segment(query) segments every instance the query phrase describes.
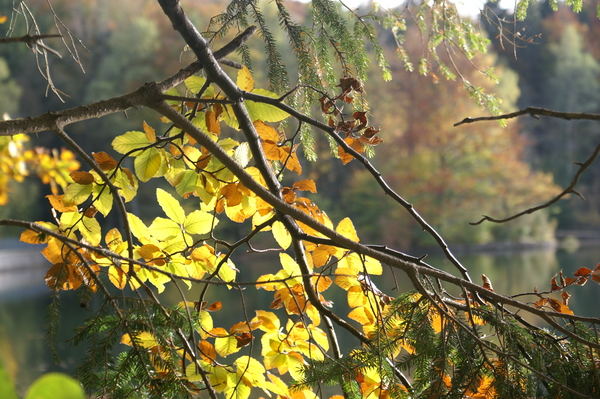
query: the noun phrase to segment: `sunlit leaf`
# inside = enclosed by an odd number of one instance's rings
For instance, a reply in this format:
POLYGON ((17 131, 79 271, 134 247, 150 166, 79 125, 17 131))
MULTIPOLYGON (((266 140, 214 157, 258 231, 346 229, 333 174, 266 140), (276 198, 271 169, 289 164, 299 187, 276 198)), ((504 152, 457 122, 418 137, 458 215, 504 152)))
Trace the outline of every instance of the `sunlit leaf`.
POLYGON ((174 198, 171 194, 162 189, 158 188, 156 191, 156 195, 158 203, 165 213, 167 217, 177 223, 182 224, 184 223, 186 219, 184 211, 178 200, 174 198))
POLYGON ((64 203, 70 205, 76 205, 80 204, 89 198, 93 188, 90 184, 83 185, 76 183, 74 183, 69 185, 65 191, 63 199, 64 203))
MULTIPOLYGON (((145 147, 151 144, 145 132, 137 131, 128 131, 121 135, 116 137, 112 142, 112 147, 117 153, 125 154, 135 150, 143 149, 145 147)), ((130 154, 132 156, 136 156, 140 155, 143 151, 137 151, 130 154)))
POLYGON ((285 250, 291 245, 292 239, 291 235, 285 227, 281 221, 275 221, 272 226, 272 233, 274 238, 281 248, 285 250))
POLYGON ((254 80, 251 73, 247 67, 244 66, 238 71, 236 83, 240 90, 247 91, 252 91, 254 87, 254 80))
POLYGON ((134 164, 134 168, 137 176, 142 182, 146 182, 157 175, 162 165, 162 158, 159 150, 155 148, 150 148, 145 150, 139 155, 135 158, 134 164))
POLYGON ((191 234, 206 234, 210 232, 212 228, 217 225, 218 221, 215 216, 203 211, 197 210, 190 213, 186 216, 183 224, 185 231, 191 234))
MULTIPOLYGON (((260 103, 249 100, 245 102, 252 121, 260 120, 264 122, 279 122, 290 116, 287 112, 283 111, 275 106, 264 103, 260 103)), ((254 89, 251 93, 273 98, 278 98, 278 95, 267 90, 261 89, 254 89)))
POLYGON ((336 232, 345 237, 353 241, 358 242, 359 240, 356 231, 352 222, 348 217, 346 217, 340 221, 336 228, 336 232))

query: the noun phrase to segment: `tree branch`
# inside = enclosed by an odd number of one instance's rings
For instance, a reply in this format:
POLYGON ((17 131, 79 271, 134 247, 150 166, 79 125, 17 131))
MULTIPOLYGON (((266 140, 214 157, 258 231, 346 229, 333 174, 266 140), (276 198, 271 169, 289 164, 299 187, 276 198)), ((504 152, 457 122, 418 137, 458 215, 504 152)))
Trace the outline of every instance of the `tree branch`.
POLYGON ((499 219, 484 215, 483 215, 481 219, 475 222, 470 222, 471 225, 478 225, 485 221, 488 221, 496 223, 504 223, 515 219, 524 215, 533 213, 537 211, 548 207, 552 205, 568 194, 575 194, 581 197, 581 196, 575 189, 576 185, 586 169, 591 166, 600 153, 600 144, 598 144, 592 154, 588 157, 584 163, 578 163, 579 168, 568 186, 560 193, 553 198, 539 205, 527 209, 508 217, 499 219))
MULTIPOLYGON (((152 98, 152 96, 157 96, 157 91, 161 92, 174 87, 190 76, 200 71, 203 67, 200 62, 194 62, 163 81, 156 83, 148 83, 137 89, 127 94, 109 99, 60 111, 51 112, 35 117, 22 118, 0 122, 0 137, 22 133, 30 134, 55 130, 54 129, 57 124, 64 127, 77 122, 99 118, 107 115, 124 111, 130 108, 142 105, 150 101, 158 100, 160 97, 152 98)), ((252 25, 215 53, 215 58, 222 58, 234 51, 249 38, 257 28, 252 25)))
POLYGON ((499 115, 478 117, 472 118, 468 117, 452 125, 455 127, 465 124, 478 122, 481 121, 489 121, 509 119, 525 115, 529 115, 532 117, 537 118, 540 116, 545 116, 568 120, 600 120, 600 114, 590 113, 580 113, 564 112, 536 107, 527 107, 527 108, 513 112, 499 115))

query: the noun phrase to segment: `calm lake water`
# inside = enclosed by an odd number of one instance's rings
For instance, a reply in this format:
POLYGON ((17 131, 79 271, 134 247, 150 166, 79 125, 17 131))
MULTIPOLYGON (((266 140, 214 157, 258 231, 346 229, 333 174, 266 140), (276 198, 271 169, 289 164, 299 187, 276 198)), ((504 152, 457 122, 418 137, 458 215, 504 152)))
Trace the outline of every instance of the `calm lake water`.
MULTIPOLYGON (((21 392, 38 376, 47 371, 60 371, 73 372, 83 349, 72 345, 68 340, 73 334, 74 329, 84 320, 91 316, 91 311, 81 307, 79 297, 73 293, 62 295, 59 300, 62 312, 56 344, 60 359, 53 358, 47 332, 49 316, 49 305, 52 301, 50 292, 43 283, 46 265, 39 255, 29 249, 0 250, 0 351, 2 362, 21 392)), ((479 283, 482 272, 490 278, 496 291, 504 293, 513 293, 529 291, 536 287, 541 290, 548 289, 551 276, 562 269, 567 276, 582 266, 591 268, 600 262, 600 246, 581 248, 571 253, 549 250, 494 254, 462 255, 461 260, 469 269, 474 280, 479 283)), ((600 316, 600 285, 589 284, 583 287, 576 287, 571 291, 574 295, 571 301, 571 308, 578 314, 600 316)), ((255 290, 249 289, 246 294, 248 301, 247 306, 268 305, 272 298, 271 293, 261 292, 254 294, 255 290)), ((394 279, 388 277, 377 282, 384 291, 393 296, 396 289, 394 279)), ((226 326, 239 320, 239 313, 232 311, 219 315, 226 326), (227 321, 227 316, 235 318, 227 321)), ((400 273, 395 273, 399 290, 408 289, 408 284, 400 273)), ((239 307, 234 298, 229 304, 224 301, 224 308, 229 309, 239 307)), ((334 294, 334 301, 346 302, 340 294, 334 294)), ((429 263, 438 264, 440 259, 430 258, 429 263)), ((248 273, 243 279, 253 278, 248 273)), ((444 266, 450 272, 450 267, 444 266)))

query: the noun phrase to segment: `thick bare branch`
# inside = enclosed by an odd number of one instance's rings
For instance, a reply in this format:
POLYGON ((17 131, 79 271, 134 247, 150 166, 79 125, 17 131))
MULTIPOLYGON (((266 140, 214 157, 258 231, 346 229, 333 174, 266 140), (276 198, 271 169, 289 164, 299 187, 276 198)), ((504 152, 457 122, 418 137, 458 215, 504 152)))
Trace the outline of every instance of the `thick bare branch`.
MULTIPOLYGON (((203 65, 199 62, 195 62, 182 69, 170 77, 158 83, 149 83, 127 94, 109 99, 56 112, 51 112, 35 117, 30 117, 5 121, 0 122, 0 136, 6 136, 21 133, 29 134, 49 131, 53 131, 57 124, 64 127, 77 122, 99 118, 107 115, 124 111, 130 108, 142 105, 159 99, 160 92, 167 90, 179 84, 188 77, 200 71, 203 65)), ((217 59, 225 57, 236 49, 255 31, 255 27, 250 27, 243 32, 222 48, 214 53, 217 59)))

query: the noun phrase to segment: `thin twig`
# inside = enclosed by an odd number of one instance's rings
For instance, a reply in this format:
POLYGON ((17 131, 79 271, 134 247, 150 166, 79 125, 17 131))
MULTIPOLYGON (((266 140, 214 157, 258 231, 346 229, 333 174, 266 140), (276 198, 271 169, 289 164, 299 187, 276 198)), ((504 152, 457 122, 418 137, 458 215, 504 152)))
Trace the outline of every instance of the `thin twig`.
POLYGON ((470 222, 471 225, 478 225, 485 221, 488 221, 496 223, 504 223, 515 219, 527 214, 530 214, 542 209, 546 208, 552 205, 568 194, 575 194, 581 197, 583 196, 574 189, 580 178, 588 167, 592 165, 600 153, 600 144, 598 144, 592 154, 582 163, 577 163, 579 168, 568 186, 560 193, 551 199, 541 204, 524 210, 506 218, 495 218, 485 215, 483 215, 481 219, 475 222, 470 222))

